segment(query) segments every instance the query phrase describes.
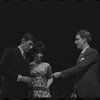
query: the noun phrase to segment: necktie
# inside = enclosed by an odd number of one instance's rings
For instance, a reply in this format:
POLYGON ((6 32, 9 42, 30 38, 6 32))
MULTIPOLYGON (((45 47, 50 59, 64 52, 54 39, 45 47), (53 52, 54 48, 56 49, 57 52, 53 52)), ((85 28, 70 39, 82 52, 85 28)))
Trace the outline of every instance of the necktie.
POLYGON ((26 54, 24 52, 23 55, 24 61, 26 58, 26 54))
POLYGON ((79 60, 81 60, 81 58, 82 58, 84 53, 80 53, 79 60))

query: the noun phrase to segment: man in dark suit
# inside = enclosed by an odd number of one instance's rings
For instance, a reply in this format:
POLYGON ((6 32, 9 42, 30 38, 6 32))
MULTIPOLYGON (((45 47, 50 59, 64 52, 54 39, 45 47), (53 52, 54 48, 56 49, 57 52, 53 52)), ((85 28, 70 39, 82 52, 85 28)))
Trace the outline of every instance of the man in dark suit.
POLYGON ((62 78, 66 78, 72 75, 76 75, 76 82, 74 90, 75 94, 75 95, 72 96, 77 96, 77 98, 100 98, 100 78, 99 74, 100 72, 99 59, 99 55, 97 51, 97 50, 94 49, 89 46, 89 44, 92 39, 90 32, 84 29, 85 30, 81 30, 77 32, 76 37, 75 43, 78 49, 82 50, 79 57, 77 61, 77 64, 71 68, 68 69, 60 72, 55 72, 52 76, 56 78, 63 76, 62 77, 62 78))
POLYGON ((28 89, 30 88, 27 86, 31 84, 31 80, 32 80, 30 76, 29 78, 29 63, 25 55, 25 52, 27 52, 34 47, 33 46, 33 45, 36 39, 32 34, 28 33, 26 33, 21 39, 21 43, 18 47, 12 48, 7 48, 4 52, 1 58, 0 65, 0 72, 4 77, 1 89, 0 97, 3 98, 7 98, 12 100, 14 97, 14 100, 19 98, 24 99, 24 98, 28 98, 28 89))

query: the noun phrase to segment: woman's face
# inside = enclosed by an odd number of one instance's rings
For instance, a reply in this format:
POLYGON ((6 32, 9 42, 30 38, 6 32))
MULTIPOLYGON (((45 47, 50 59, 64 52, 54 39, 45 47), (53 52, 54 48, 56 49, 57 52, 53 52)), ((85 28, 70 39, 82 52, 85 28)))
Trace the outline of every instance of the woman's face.
POLYGON ((35 59, 38 61, 41 61, 43 56, 43 54, 39 53, 35 55, 35 59))

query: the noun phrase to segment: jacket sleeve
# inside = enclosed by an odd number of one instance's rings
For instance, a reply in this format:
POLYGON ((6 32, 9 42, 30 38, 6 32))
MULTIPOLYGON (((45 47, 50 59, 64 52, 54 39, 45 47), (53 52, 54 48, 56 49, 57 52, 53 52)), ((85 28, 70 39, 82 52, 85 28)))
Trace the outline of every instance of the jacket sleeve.
POLYGON ((92 51, 87 53, 84 59, 85 60, 80 61, 79 64, 78 64, 73 67, 63 71, 61 71, 61 76, 64 78, 66 78, 74 74, 76 74, 84 70, 87 70, 92 66, 97 63, 99 63, 99 59, 98 61, 99 56, 97 51, 95 50, 92 51))
POLYGON ((1 58, 0 65, 0 73, 8 78, 17 80, 18 74, 17 74, 14 72, 13 71, 12 69, 11 71, 10 64, 13 58, 13 53, 12 49, 8 48, 6 49, 5 50, 1 58))

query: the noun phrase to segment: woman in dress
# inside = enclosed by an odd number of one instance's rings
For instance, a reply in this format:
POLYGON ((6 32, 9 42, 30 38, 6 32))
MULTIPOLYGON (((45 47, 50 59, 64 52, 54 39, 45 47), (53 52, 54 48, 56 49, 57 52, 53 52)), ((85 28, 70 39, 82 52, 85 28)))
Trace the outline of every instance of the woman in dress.
POLYGON ((52 71, 50 64, 46 62, 42 62, 43 52, 45 48, 45 46, 43 42, 40 41, 36 43, 35 47, 36 49, 34 57, 34 61, 30 63, 31 67, 31 76, 33 77, 32 84, 32 89, 33 87, 32 93, 32 97, 35 98, 51 98, 50 92, 49 88, 53 81, 53 78, 51 77, 52 71))

